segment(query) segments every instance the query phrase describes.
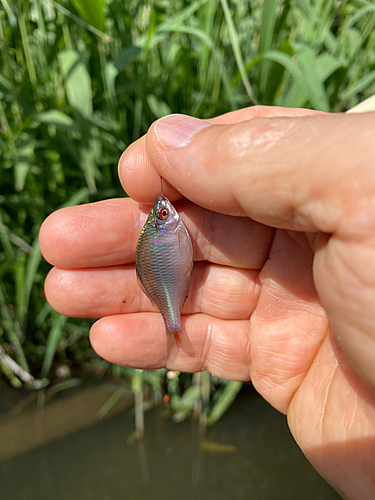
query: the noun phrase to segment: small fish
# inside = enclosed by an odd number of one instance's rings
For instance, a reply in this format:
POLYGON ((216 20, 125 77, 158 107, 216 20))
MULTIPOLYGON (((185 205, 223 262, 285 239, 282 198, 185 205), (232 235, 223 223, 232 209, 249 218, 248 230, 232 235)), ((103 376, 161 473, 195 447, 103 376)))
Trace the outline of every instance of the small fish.
POLYGON ((190 287, 190 277, 193 264, 193 249, 189 234, 179 215, 169 200, 163 196, 161 191, 161 196, 157 197, 152 207, 147 220, 141 232, 136 249, 136 271, 140 287, 161 313, 166 327, 167 341, 170 363, 175 359, 179 347, 190 356, 194 356, 194 349, 181 325, 181 309, 187 298, 190 287))

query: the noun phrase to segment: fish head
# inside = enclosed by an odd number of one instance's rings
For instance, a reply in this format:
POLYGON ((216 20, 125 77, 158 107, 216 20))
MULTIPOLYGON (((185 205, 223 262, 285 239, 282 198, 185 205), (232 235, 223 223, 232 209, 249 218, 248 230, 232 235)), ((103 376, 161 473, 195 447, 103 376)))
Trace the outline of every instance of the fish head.
POLYGON ((162 196, 158 196, 153 205, 150 213, 150 217, 154 220, 157 230, 173 230, 178 226, 180 219, 179 215, 171 203, 166 197, 162 196))

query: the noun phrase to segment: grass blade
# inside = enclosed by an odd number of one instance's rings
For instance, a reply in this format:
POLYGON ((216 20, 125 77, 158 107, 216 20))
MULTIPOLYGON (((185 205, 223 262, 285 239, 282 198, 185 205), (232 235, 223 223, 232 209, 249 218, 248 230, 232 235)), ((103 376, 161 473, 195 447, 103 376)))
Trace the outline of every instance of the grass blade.
POLYGON ((319 83, 317 83, 315 78, 311 84, 309 80, 304 74, 296 62, 287 54, 275 51, 270 51, 260 55, 262 58, 271 60, 283 65, 287 71, 289 71, 298 82, 302 88, 306 89, 309 99, 315 109, 326 111, 328 106, 322 87, 319 83))
POLYGON ((104 71, 105 78, 109 96, 113 105, 117 104, 117 99, 115 89, 115 80, 118 74, 125 69, 127 65, 136 60, 137 56, 143 51, 139 46, 130 45, 123 50, 116 58, 106 64, 104 71))
POLYGON ((11 261, 12 261, 14 256, 14 252, 8 235, 8 231, 3 221, 2 214, 0 210, 0 240, 6 253, 7 259, 11 261))
POLYGON ((364 91, 366 89, 375 81, 375 69, 360 79, 353 85, 349 87, 340 93, 340 100, 349 100, 357 94, 364 91))
POLYGON ((15 294, 15 300, 17 316, 19 321, 22 326, 24 325, 24 320, 26 313, 26 307, 25 298, 26 298, 24 286, 25 271, 26 263, 26 259, 27 255, 24 253, 20 253, 15 261, 14 270, 15 294))
POLYGON ((348 28, 354 26, 359 19, 371 12, 371 13, 375 14, 375 5, 369 5, 366 6, 361 9, 355 14, 351 18, 346 26, 348 28))
POLYGON ((98 411, 97 414, 98 419, 103 419, 106 415, 116 404, 124 395, 124 391, 121 387, 114 391, 114 392, 98 411))
POLYGON ((146 99, 151 111, 157 119, 172 113, 172 111, 168 105, 165 101, 157 98, 154 94, 149 94, 146 99))
POLYGON ((239 71, 242 79, 243 84, 246 90, 248 96, 250 100, 253 104, 259 104, 259 103, 254 94, 254 92, 247 75, 245 68, 244 62, 242 56, 237 33, 235 28, 230 10, 228 6, 227 0, 221 0, 221 2, 225 16, 227 24, 233 52, 237 65, 239 71))
POLYGON ((88 188, 84 187, 79 190, 75 193, 64 203, 58 207, 60 209, 65 207, 72 206, 80 204, 89 197, 90 192, 88 188))
POLYGON ((211 426, 218 421, 230 406, 241 389, 244 383, 240 382, 234 381, 229 381, 221 394, 219 398, 213 407, 209 416, 207 420, 207 425, 211 426))
POLYGON ((32 254, 28 257, 27 262, 25 275, 24 290, 24 306, 25 308, 22 315, 22 320, 26 322, 26 315, 32 289, 38 269, 40 263, 42 258, 39 242, 39 237, 37 236, 34 241, 32 247, 32 254))
MULTIPOLYGON (((360 49, 369 35, 372 31, 375 25, 375 9, 370 9, 372 12, 372 14, 366 17, 366 21, 364 27, 361 27, 360 34, 358 38, 357 42, 353 48, 351 55, 351 61, 350 59, 349 64, 353 63, 358 54, 360 49)), ((365 13, 367 15, 367 9, 365 13)))
POLYGON ((45 378, 49 374, 52 364, 57 348, 59 342, 62 336, 63 328, 68 318, 62 315, 58 315, 56 313, 52 315, 53 320, 52 326, 48 335, 45 354, 40 376, 41 379, 45 378))
MULTIPOLYGON (((261 54, 266 52, 270 50, 276 21, 276 14, 277 0, 264 0, 263 6, 261 28, 260 28, 259 51, 261 54)), ((260 83, 259 87, 261 95, 265 94, 268 77, 269 69, 269 64, 267 60, 265 62, 264 59, 261 63, 260 74, 260 83)))
POLYGON ((19 26, 21 35, 22 41, 27 67, 28 72, 31 84, 35 87, 37 84, 37 79, 36 74, 35 67, 29 42, 27 31, 25 20, 25 16, 23 12, 20 12, 18 19, 19 26))
POLYGON ((17 150, 17 158, 15 162, 14 169, 15 185, 15 189, 20 192, 24 189, 26 178, 34 159, 35 140, 28 134, 22 134, 20 140, 21 144, 17 150))
POLYGON ((25 372, 30 372, 20 341, 22 337, 22 332, 19 323, 16 318, 12 318, 5 301, 5 291, 3 283, 0 283, 0 308, 2 323, 10 341, 15 351, 15 354, 18 362, 25 372))
POLYGON ((205 33, 203 31, 193 27, 185 26, 178 26, 174 27, 170 27, 170 31, 185 33, 193 35, 205 42, 211 50, 213 57, 215 61, 219 66, 221 71, 222 81, 228 100, 232 104, 233 109, 237 109, 237 103, 231 84, 230 80, 229 75, 225 67, 224 63, 220 54, 211 38, 205 33))

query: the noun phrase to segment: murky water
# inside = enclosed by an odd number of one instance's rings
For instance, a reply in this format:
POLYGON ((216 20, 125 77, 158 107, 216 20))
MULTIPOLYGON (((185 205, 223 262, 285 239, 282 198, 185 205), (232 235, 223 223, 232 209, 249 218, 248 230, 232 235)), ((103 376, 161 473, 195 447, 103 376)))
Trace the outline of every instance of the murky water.
MULTIPOLYGON (((134 500, 172 500, 176 499, 235 500, 249 499, 286 500, 336 500, 340 498, 315 471, 301 453, 290 434, 284 417, 267 404, 251 387, 246 387, 221 421, 207 431, 203 445, 199 445, 197 426, 195 422, 174 423, 164 415, 162 409, 149 411, 145 417, 146 434, 143 441, 130 444, 129 439, 134 429, 134 413, 130 408, 99 422, 89 416, 93 411, 89 402, 102 397, 101 393, 75 393, 64 396, 63 406, 55 407, 55 412, 36 423, 33 414, 17 415, 11 419, 3 416, 0 424, 0 497, 9 500, 32 500, 37 499, 68 500, 134 500), (69 432, 69 426, 56 433, 50 419, 57 426, 63 421, 72 422, 70 428, 82 427, 74 432, 69 432), (9 442, 17 446, 9 452, 9 442), (12 421, 15 430, 12 438, 12 421), (83 422, 77 423, 81 414, 83 422), (60 423, 56 421, 59 414, 60 423)), ((96 411, 103 403, 97 400, 96 411)))

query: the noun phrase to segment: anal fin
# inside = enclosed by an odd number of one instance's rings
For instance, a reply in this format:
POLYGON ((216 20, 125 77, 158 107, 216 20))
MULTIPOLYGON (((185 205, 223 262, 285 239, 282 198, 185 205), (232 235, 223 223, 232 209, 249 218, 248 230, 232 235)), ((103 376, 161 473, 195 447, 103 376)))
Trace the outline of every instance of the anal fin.
POLYGON ((174 332, 168 333, 167 332, 168 351, 168 362, 173 363, 177 356, 179 348, 191 357, 194 357, 195 353, 193 346, 184 330, 174 332))

